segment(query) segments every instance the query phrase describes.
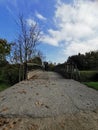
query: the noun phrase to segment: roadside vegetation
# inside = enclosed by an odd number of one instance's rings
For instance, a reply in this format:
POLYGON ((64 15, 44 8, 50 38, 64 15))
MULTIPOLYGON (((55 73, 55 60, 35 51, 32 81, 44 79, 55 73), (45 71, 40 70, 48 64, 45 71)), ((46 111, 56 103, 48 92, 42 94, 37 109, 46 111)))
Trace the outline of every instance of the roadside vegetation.
POLYGON ((1 71, 0 69, 0 91, 2 91, 9 87, 10 87, 10 85, 4 81, 3 82, 1 71))
POLYGON ((80 74, 81 82, 87 82, 94 81, 92 82, 96 81, 94 82, 98 81, 98 71, 96 70, 87 70, 83 71, 80 71, 80 74))
POLYGON ((8 67, 6 66, 4 67, 0 67, 1 71, 0 69, 0 91, 2 91, 8 88, 14 84, 18 82, 16 75, 14 70, 16 69, 14 67, 13 70, 8 69, 8 67), (13 71, 13 75, 12 73, 13 71), (12 78, 13 78, 13 79, 12 80, 12 78), (16 81, 15 82, 15 80, 16 80, 16 81))
POLYGON ((10 85, 5 83, 0 83, 0 92, 10 87, 10 85))
POLYGON ((98 90, 98 51, 90 51, 92 52, 88 52, 84 54, 80 54, 80 52, 78 55, 74 55, 68 58, 69 63, 71 61, 73 61, 77 66, 77 67, 80 71, 80 81, 82 82, 89 87, 93 88, 97 90, 98 90))
POLYGON ((81 78, 81 82, 89 87, 93 88, 97 90, 98 90, 98 71, 97 70, 95 71, 80 71, 81 78))
POLYGON ((95 89, 98 90, 98 82, 84 82, 85 86, 86 84, 87 86, 95 89))
POLYGON ((84 54, 80 54, 80 53, 77 55, 75 55, 68 57, 67 61, 65 63, 56 65, 54 68, 55 71, 59 73, 66 78, 70 79, 74 79, 80 82, 85 84, 90 87, 95 88, 97 91, 98 89, 98 51, 90 51, 92 52, 88 52, 84 54))

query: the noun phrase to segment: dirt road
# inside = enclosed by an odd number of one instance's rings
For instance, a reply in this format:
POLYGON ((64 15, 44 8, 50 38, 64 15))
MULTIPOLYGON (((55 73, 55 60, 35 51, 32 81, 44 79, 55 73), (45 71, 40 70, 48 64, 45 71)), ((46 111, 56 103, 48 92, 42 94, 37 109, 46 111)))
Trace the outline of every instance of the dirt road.
POLYGON ((35 71, 34 72, 30 72, 29 76, 29 80, 25 81, 23 81, 0 93, 0 130, 98 130, 98 91, 92 90, 94 89, 89 88, 82 84, 76 81, 72 80, 65 79, 56 73, 51 72, 35 71))

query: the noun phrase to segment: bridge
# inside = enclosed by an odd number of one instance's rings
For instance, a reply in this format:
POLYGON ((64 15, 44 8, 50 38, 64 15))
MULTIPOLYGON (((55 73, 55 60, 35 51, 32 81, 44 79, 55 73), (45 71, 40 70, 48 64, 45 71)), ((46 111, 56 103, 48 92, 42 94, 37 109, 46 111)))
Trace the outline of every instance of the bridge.
POLYGON ((28 80, 23 81, 11 87, 0 93, 0 130, 92 130, 98 130, 98 91, 92 89, 74 80, 70 79, 65 79, 60 75, 56 73, 52 72, 48 72, 39 70, 35 70, 37 71, 33 71, 28 74, 29 76, 28 80))

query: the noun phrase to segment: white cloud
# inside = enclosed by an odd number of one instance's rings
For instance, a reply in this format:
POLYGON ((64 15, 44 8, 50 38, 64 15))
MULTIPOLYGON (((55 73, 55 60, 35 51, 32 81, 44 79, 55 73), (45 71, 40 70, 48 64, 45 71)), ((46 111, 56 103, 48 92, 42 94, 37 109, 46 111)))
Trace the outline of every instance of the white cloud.
POLYGON ((43 37, 42 42, 46 43, 53 46, 58 46, 58 44, 56 40, 56 39, 53 38, 48 36, 49 35, 43 37))
POLYGON ((47 19, 41 14, 37 12, 35 14, 38 19, 46 21, 47 19))
POLYGON ((45 42, 52 45, 57 45, 61 46, 61 43, 63 43, 63 47, 62 49, 64 52, 66 56, 67 56, 79 53, 85 53, 85 52, 98 49, 98 10, 98 3, 97 1, 85 0, 86 1, 82 0, 78 1, 79 0, 74 0, 74 3, 72 4, 67 4, 59 0, 59 1, 56 6, 55 14, 53 19, 56 27, 57 27, 57 30, 51 29, 48 30, 48 35, 46 35, 46 40, 43 42, 45 42))
POLYGON ((31 26, 36 24, 36 22, 32 19, 30 18, 26 20, 28 25, 31 26))
POLYGON ((98 38, 95 38, 95 39, 84 41, 72 41, 71 44, 70 44, 66 47, 65 48, 67 49, 64 49, 64 54, 65 52, 66 56, 68 56, 80 53, 80 52, 84 54, 84 53, 89 51, 96 50, 98 47, 98 38))

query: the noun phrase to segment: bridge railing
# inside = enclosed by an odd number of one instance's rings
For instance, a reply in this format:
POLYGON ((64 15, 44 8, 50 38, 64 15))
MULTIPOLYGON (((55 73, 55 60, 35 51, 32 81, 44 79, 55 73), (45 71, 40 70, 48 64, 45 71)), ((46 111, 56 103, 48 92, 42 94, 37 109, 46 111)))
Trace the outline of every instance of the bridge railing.
POLYGON ((65 78, 70 79, 80 80, 80 74, 78 69, 76 65, 68 63, 64 63, 66 64, 62 64, 55 67, 55 71, 59 73, 65 77, 65 78))

